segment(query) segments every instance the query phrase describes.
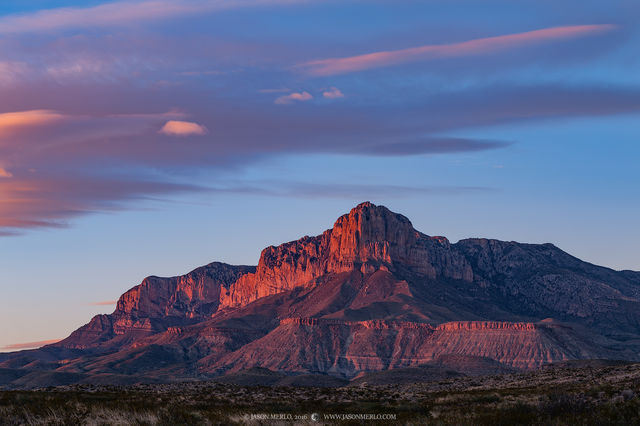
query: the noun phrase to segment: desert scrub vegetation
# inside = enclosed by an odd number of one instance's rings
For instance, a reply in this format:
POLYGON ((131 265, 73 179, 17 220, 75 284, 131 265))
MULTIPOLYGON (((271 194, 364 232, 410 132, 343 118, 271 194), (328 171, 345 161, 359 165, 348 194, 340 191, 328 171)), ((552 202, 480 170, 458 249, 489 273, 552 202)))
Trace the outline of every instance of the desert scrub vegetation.
MULTIPOLYGON (((0 391, 0 425, 220 425, 245 424, 329 424, 329 421, 311 422, 310 413, 364 413, 395 414, 397 424, 458 425, 640 425, 640 365, 630 365, 600 370, 589 376, 597 379, 584 380, 585 374, 570 370, 538 371, 526 374, 477 377, 459 377, 444 381, 397 385, 388 384, 375 386, 365 385, 332 388, 241 386, 209 382, 115 386, 76 385, 25 391, 21 390, 0 391), (251 414, 279 414, 292 417, 274 422, 251 414), (306 415, 307 419, 293 417, 306 415)), ((361 421, 333 421, 339 425, 362 424, 361 421)), ((394 422, 380 421, 368 424, 389 424, 394 422)))

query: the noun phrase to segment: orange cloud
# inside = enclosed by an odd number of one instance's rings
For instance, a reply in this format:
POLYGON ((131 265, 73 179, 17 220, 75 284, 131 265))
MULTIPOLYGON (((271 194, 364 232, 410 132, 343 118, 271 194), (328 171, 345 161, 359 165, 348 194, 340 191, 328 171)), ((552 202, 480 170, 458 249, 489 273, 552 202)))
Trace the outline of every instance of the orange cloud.
POLYGON ((12 112, 0 114, 0 137, 13 131, 22 128, 26 128, 48 124, 57 121, 62 120, 65 116, 54 111, 48 110, 29 110, 31 111, 12 112))
POLYGON ((166 122, 159 132, 160 133, 171 136, 181 136, 204 135, 208 133, 207 128, 197 123, 184 121, 171 120, 166 122))
POLYGON ((57 343, 63 339, 53 339, 51 340, 47 340, 31 342, 20 343, 10 344, 3 347, 0 349, 7 350, 16 350, 33 349, 50 344, 57 343))
POLYGON ((4 168, 0 167, 0 178, 10 178, 14 175, 8 171, 4 168))
POLYGON ((276 104, 290 104, 296 101, 307 101, 312 99, 314 97, 309 93, 305 91, 304 92, 298 93, 295 92, 288 95, 284 95, 277 98, 274 102, 276 104))
POLYGON ((427 45, 399 50, 383 51, 348 57, 317 60, 304 63, 297 67, 310 75, 323 76, 348 73, 418 61, 447 57, 456 57, 485 54, 503 50, 557 40, 576 38, 611 31, 617 27, 613 25, 605 24, 601 25, 590 25, 555 27, 520 33, 471 40, 458 43, 434 45, 427 45))

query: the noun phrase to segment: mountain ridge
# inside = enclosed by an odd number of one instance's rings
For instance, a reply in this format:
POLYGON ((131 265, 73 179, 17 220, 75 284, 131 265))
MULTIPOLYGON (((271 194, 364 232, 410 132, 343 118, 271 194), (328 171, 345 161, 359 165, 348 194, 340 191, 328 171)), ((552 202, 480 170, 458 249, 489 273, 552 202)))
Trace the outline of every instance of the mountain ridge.
POLYGON ((349 378, 365 372, 415 366, 432 360, 470 356, 491 359, 508 369, 532 369, 551 362, 595 358, 637 360, 640 347, 640 272, 617 271, 583 262, 551 244, 529 244, 471 237, 452 244, 446 237, 426 235, 414 229, 409 218, 365 201, 337 219, 333 227, 318 235, 264 248, 257 266, 242 266, 213 262, 181 276, 166 278, 150 276, 121 296, 112 315, 99 315, 58 343, 21 355, 8 355, 0 365, 23 368, 39 356, 47 359, 54 371, 88 374, 133 374, 137 371, 174 377, 206 377, 263 366, 289 374, 320 373, 349 378))

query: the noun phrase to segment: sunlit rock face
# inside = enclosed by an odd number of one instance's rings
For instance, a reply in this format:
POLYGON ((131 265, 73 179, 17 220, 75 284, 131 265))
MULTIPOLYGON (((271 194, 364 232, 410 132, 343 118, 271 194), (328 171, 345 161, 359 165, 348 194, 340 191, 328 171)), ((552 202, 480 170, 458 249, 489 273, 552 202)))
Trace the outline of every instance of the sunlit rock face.
POLYGON ((222 263, 215 262, 197 269, 185 275, 171 278, 163 278, 152 276, 144 279, 142 283, 123 294, 117 302, 116 313, 147 317, 170 317, 207 318, 217 311, 219 304, 221 290, 227 288, 240 277, 256 269, 252 267, 227 265, 222 263))
POLYGON ((67 346, 81 348, 106 341, 115 336, 133 333, 143 335, 165 330, 169 326, 201 321, 209 318, 218 310, 221 290, 237 280, 242 275, 255 271, 255 267, 230 265, 214 262, 181 276, 166 278, 151 276, 144 279, 142 283, 125 292, 118 300, 115 311, 110 315, 99 315, 93 318, 90 323, 77 330, 65 341, 67 346))
POLYGON ((495 371, 536 368, 548 362, 594 358, 640 360, 640 273, 629 271, 618 272, 581 261, 550 244, 526 244, 478 238, 451 243, 443 236, 429 236, 414 229, 408 218, 366 201, 339 218, 325 233, 263 249, 257 267, 228 265, 215 262, 181 276, 166 278, 150 276, 121 296, 112 315, 98 315, 66 339, 26 358, 7 357, 6 366, 65 356, 71 351, 82 351, 84 355, 51 364, 64 371, 123 374, 145 371, 188 377, 199 374, 212 375, 259 366, 293 373, 318 372, 353 378, 364 372, 432 363, 444 368, 495 371))
POLYGON ((415 230, 408 218, 382 207, 366 202, 357 206, 347 214, 340 217, 331 229, 316 237, 307 237, 275 247, 268 247, 262 252, 256 273, 244 276, 221 294, 221 307, 235 307, 244 305, 262 297, 285 291, 311 282, 316 278, 328 273, 339 273, 357 269, 367 274, 382 268, 388 270, 398 263, 432 279, 441 276, 472 281, 473 273, 466 259, 451 249, 449 241, 443 237, 430 237, 415 230))

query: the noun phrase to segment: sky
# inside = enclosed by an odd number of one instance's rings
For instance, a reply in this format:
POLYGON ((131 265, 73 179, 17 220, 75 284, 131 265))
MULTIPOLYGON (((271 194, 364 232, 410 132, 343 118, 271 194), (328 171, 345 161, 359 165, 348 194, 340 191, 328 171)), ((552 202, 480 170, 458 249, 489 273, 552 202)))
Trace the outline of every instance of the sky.
POLYGON ((451 239, 482 237, 537 243, 550 242, 581 259, 610 268, 640 270, 640 5, 637 1, 461 0, 355 0, 138 0, 104 1, 2 0, 0 8, 0 352, 27 348, 63 338, 98 313, 112 313, 118 296, 149 275, 174 276, 215 260, 236 264, 256 264, 262 248, 324 231, 359 202, 369 200, 409 217, 418 231, 451 239))

